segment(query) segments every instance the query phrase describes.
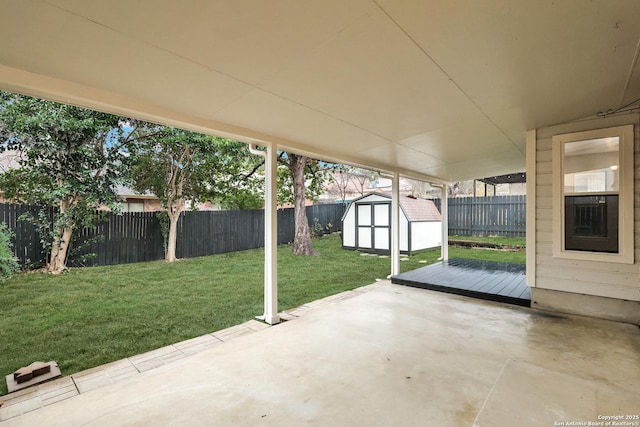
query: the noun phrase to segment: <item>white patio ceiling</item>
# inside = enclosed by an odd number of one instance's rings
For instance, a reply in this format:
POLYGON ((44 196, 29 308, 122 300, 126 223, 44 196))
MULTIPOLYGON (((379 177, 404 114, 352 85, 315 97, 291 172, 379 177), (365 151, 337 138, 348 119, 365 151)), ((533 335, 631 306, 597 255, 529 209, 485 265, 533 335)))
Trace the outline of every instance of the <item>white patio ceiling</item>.
POLYGON ((0 87, 7 89, 248 141, 277 143, 280 148, 414 176, 446 181, 508 173, 525 169, 525 130, 594 115, 598 111, 617 108, 640 97, 640 71, 637 59, 640 36, 640 3, 636 0, 405 1, 381 0, 223 0, 108 0, 0 0, 0 87))

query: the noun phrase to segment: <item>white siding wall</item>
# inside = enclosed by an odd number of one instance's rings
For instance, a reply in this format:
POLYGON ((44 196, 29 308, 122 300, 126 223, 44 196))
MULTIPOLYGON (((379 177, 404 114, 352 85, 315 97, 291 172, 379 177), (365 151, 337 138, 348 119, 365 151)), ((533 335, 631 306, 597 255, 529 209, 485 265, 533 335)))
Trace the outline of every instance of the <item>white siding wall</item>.
POLYGON ((434 221, 430 222, 416 222, 412 223, 412 251, 416 251, 424 249, 436 247, 441 245, 442 236, 441 229, 442 223, 439 221, 434 221))
POLYGON ((400 211, 400 252, 406 252, 409 250, 408 237, 408 222, 407 218, 401 208, 400 211))
POLYGON ((356 240, 355 237, 356 230, 355 223, 355 219, 356 211, 355 207, 352 203, 345 214, 343 221, 342 236, 343 234, 343 246, 350 247, 355 247, 356 240))
POLYGON ((640 301, 640 122, 638 114, 634 114, 567 124, 537 130, 536 163, 536 264, 535 287, 540 288, 636 301, 640 301), (627 124, 634 124, 635 139, 634 144, 635 159, 634 170, 634 220, 635 264, 628 264, 572 260, 552 257, 552 139, 553 135, 618 126, 627 124))

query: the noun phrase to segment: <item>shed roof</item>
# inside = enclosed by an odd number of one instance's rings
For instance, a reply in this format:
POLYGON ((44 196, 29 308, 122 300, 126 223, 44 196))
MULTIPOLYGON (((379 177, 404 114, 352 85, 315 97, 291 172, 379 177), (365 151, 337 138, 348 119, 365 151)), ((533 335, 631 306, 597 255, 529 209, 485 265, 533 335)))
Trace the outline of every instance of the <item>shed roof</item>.
POLYGON ((441 215, 434 203, 430 200, 420 199, 409 197, 400 197, 400 205, 410 222, 429 221, 441 221, 441 215))
MULTIPOLYGON (((441 221, 441 216, 435 204, 430 200, 414 198, 409 196, 404 196, 399 199, 401 210, 403 211, 409 222, 436 221, 441 221)), ((391 200, 391 196, 381 193, 371 192, 360 197, 352 201, 352 203, 361 201, 371 196, 378 196, 391 200)), ((345 212, 346 217, 347 212, 345 212)))

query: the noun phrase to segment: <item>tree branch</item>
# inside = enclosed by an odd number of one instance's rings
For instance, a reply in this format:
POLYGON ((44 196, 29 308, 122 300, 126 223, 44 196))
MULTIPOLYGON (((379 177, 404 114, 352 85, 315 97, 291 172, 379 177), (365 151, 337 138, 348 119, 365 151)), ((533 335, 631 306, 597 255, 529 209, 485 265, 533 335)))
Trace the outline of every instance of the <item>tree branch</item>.
POLYGON ((262 160, 262 161, 255 165, 255 166, 249 173, 245 174, 241 173, 235 176, 237 177, 241 177, 245 180, 249 178, 255 174, 259 168, 265 164, 265 160, 262 160))
POLYGON ((290 160, 285 160, 284 155, 287 153, 283 151, 278 155, 277 160, 278 162, 288 167, 290 167, 290 160))

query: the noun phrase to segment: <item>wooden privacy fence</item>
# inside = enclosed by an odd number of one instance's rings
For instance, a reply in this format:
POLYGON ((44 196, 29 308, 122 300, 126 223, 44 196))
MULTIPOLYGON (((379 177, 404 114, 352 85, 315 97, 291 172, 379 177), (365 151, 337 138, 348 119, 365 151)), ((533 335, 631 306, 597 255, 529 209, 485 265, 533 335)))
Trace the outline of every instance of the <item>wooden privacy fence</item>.
POLYGON ((526 232, 526 196, 505 196, 462 198, 454 198, 449 201, 451 208, 449 218, 449 234, 454 235, 487 236, 492 235, 510 237, 524 237, 526 232))
MULTIPOLYGON (((28 205, 4 204, 0 204, 0 220, 12 231, 14 235, 12 239, 14 253, 22 266, 27 266, 33 264, 42 264, 44 259, 43 249, 40 237, 35 228, 31 223, 19 220, 20 216, 28 213, 35 217, 37 216, 38 210, 28 205)), ((46 213, 52 218, 53 211, 50 210, 46 213)))
MULTIPOLYGON (((525 237, 526 231, 526 195, 512 196, 470 197, 448 198, 448 229, 449 235, 483 236, 525 237)), ((434 199, 434 203, 440 209, 440 199, 434 199)))
MULTIPOLYGON (((94 227, 82 229, 76 232, 69 257, 69 265, 108 265, 158 260, 164 258, 163 240, 160 220, 155 212, 141 213, 106 214, 106 219, 94 227), (87 254, 96 254, 94 258, 85 259, 87 254)), ((178 238, 176 251, 179 258, 186 258, 245 250, 264 246, 264 210, 232 211, 189 211, 182 214, 178 224, 178 238)), ((34 208, 24 205, 0 204, 0 218, 14 233, 14 252, 22 265, 42 265, 45 260, 40 237, 32 225, 17 219, 25 212, 36 212, 34 208)), ((307 206, 307 215, 311 226, 326 232, 341 231, 341 220, 345 207, 337 204, 307 206)), ((278 244, 290 243, 294 237, 294 208, 278 209, 278 244)))

